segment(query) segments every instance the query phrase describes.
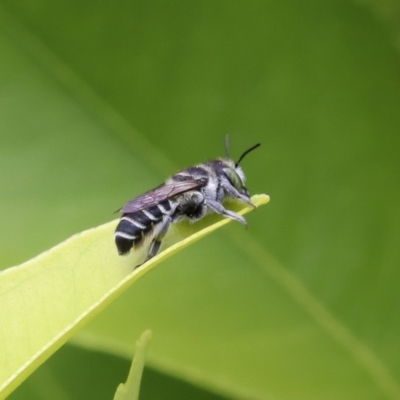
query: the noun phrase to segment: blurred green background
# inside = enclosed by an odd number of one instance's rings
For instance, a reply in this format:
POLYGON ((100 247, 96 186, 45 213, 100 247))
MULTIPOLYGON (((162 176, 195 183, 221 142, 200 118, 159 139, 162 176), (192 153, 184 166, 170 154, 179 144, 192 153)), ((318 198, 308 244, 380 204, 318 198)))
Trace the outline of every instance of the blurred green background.
POLYGON ((123 1, 117 2, 0 0, 0 218, 2 230, 0 265, 3 269, 25 261, 75 233, 115 218, 113 211, 133 197, 153 187, 181 168, 224 154, 223 137, 229 132, 233 157, 260 140, 262 147, 243 161, 251 193, 270 193, 272 203, 248 215, 249 229, 233 224, 187 249, 145 277, 84 329, 71 345, 65 346, 14 392, 10 399, 109 399, 127 373, 134 342, 143 330, 150 327, 154 333, 148 356, 149 367, 144 376, 142 399, 400 399, 400 155, 400 7, 396 1, 201 1, 123 1))

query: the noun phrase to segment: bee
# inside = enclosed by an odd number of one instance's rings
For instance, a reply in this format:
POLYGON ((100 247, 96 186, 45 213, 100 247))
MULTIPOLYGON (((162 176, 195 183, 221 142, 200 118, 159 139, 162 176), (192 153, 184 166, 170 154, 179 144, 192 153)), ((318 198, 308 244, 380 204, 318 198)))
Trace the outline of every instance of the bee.
POLYGON ((183 219, 188 219, 191 223, 199 220, 209 213, 216 213, 241 223, 247 227, 247 223, 244 217, 224 207, 223 203, 226 198, 233 198, 250 205, 256 207, 251 201, 249 192, 245 185, 245 175, 241 167, 240 163, 247 154, 259 147, 260 143, 255 144, 244 152, 235 163, 230 157, 229 136, 225 138, 226 157, 217 159, 193 166, 178 172, 161 185, 128 202, 119 210, 122 216, 115 232, 115 241, 119 255, 126 255, 133 249, 140 247, 148 236, 152 237, 146 259, 143 263, 149 260, 159 252, 163 239, 172 224, 183 219))

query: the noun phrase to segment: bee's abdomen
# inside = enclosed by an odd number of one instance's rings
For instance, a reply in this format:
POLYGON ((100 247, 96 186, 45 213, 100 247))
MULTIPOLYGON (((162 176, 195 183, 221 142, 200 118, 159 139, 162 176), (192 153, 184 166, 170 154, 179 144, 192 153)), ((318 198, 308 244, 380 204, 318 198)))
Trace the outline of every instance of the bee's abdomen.
POLYGON ((142 210, 131 213, 124 213, 115 231, 115 240, 118 251, 120 255, 128 254, 133 246, 141 246, 145 236, 149 234, 153 231, 155 225, 160 222, 165 214, 168 214, 171 209, 170 201, 166 201, 154 206, 152 206, 142 210))

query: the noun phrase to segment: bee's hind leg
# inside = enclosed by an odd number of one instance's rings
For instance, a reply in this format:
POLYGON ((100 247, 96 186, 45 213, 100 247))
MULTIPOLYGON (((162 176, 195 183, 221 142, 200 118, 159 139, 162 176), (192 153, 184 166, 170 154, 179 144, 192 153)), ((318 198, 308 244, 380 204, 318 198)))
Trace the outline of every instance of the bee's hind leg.
POLYGON ((167 215, 163 221, 162 221, 157 233, 154 237, 150 245, 148 253, 146 259, 140 264, 136 266, 135 265, 135 269, 139 267, 152 258, 159 252, 161 246, 162 240, 166 233, 167 233, 171 223, 171 218, 167 215))

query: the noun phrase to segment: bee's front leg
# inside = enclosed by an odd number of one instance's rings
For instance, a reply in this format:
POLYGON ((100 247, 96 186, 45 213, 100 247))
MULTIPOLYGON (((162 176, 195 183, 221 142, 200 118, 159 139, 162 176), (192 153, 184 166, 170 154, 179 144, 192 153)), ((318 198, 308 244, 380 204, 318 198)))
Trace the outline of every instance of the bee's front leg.
POLYGON ((254 208, 256 208, 256 205, 252 202, 248 193, 247 189, 244 188, 245 194, 240 193, 229 181, 226 177, 221 177, 221 182, 223 187, 230 196, 232 197, 240 200, 247 204, 248 204, 254 208))
POLYGON ((244 217, 230 210, 225 209, 222 204, 216 201, 212 200, 206 200, 206 205, 213 211, 226 217, 237 221, 241 223, 247 227, 248 226, 247 222, 244 217))

